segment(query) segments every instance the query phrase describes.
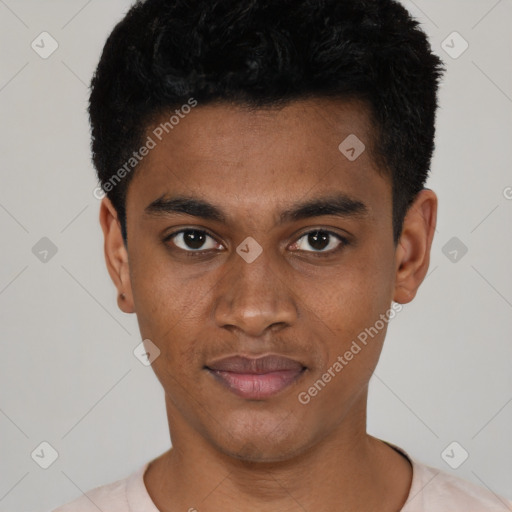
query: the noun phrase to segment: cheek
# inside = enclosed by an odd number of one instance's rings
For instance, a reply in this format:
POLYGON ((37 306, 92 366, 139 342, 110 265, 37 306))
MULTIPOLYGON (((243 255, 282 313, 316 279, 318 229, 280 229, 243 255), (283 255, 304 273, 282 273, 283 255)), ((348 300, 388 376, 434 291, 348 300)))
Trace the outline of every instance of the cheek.
POLYGON ((165 251, 153 244, 147 243, 147 250, 137 249, 130 253, 130 269, 131 283, 137 315, 146 328, 164 328, 170 329, 189 315, 193 316, 195 307, 199 307, 203 293, 201 286, 201 280, 197 280, 193 283, 188 279, 180 266, 172 262, 165 251))
POLYGON ((352 264, 340 269, 325 282, 325 292, 311 300, 310 304, 314 306, 315 313, 329 329, 325 329, 329 340, 328 347, 327 368, 331 367, 339 356, 350 360, 342 373, 347 374, 359 371, 365 374, 370 374, 377 362, 385 335, 387 323, 382 321, 382 316, 390 313, 393 284, 393 262, 390 251, 388 257, 370 250, 358 252, 358 257, 352 264))
MULTIPOLYGON (((330 292, 330 297, 325 300, 330 309, 324 308, 317 309, 328 329, 321 329, 328 335, 323 340, 325 355, 320 365, 315 368, 305 387, 298 391, 304 394, 297 397, 302 404, 306 400, 310 401, 313 410, 317 410, 319 417, 330 416, 329 423, 336 424, 366 388, 378 362, 383 345, 387 324, 380 319, 380 314, 385 314, 389 307, 386 294, 376 293, 378 282, 374 286, 364 279, 359 279, 355 275, 330 292), (333 406, 338 412, 333 415, 333 406)), ((321 344, 317 344, 316 351, 321 350, 321 344)))
POLYGON ((360 330, 373 324, 379 317, 381 313, 385 313, 390 306, 392 291, 392 281, 390 272, 383 267, 381 268, 361 258, 357 265, 350 268, 340 270, 336 275, 330 277, 326 284, 328 288, 322 295, 316 303, 316 309, 322 312, 322 317, 339 333, 344 335, 343 337, 356 335, 360 330))
MULTIPOLYGON (((130 276, 136 314, 141 336, 145 339, 150 339, 161 351, 161 359, 176 359, 169 354, 175 344, 171 346, 167 340, 174 339, 179 339, 182 326, 184 313, 187 309, 189 299, 180 282, 179 274, 169 271, 168 265, 159 258, 155 257, 155 253, 136 251, 130 254, 130 276)), ((159 366, 156 359, 153 365, 155 369, 159 366)))
POLYGON ((182 266, 172 262, 165 254, 161 255, 154 249, 130 254, 131 281, 138 323, 141 335, 144 339, 150 339, 160 350, 160 356, 151 364, 160 381, 168 381, 166 387, 172 386, 173 379, 182 382, 192 372, 199 368, 204 354, 206 320, 210 317, 211 300, 220 276, 219 272, 204 271, 184 273, 182 266))

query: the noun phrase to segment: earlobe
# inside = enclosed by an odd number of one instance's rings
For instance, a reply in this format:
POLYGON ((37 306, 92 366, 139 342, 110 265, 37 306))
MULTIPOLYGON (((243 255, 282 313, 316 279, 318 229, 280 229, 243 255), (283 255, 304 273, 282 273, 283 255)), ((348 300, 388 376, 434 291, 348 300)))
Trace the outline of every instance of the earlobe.
POLYGON ((122 236, 120 224, 118 219, 117 212, 109 199, 106 197, 102 199, 100 207, 99 219, 102 229, 104 237, 104 252, 107 269, 112 280, 117 289, 118 295, 117 300, 118 306, 124 313, 134 313, 134 308, 129 270, 128 254, 122 236))
POLYGON ((409 209, 404 220, 401 236, 395 253, 396 273, 395 280, 394 301, 403 304, 407 303, 413 300, 420 285, 423 281, 427 273, 430 261, 430 252, 437 219, 437 195, 431 190, 425 189, 419 192, 409 209))

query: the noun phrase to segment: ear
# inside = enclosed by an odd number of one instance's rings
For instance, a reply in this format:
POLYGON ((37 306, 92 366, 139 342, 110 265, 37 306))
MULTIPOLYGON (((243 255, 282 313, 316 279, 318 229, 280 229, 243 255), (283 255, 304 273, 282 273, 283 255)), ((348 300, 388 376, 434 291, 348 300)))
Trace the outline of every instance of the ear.
POLYGON ((422 189, 408 210, 404 220, 402 232, 397 247, 395 255, 396 269, 394 296, 393 300, 398 303, 404 304, 412 301, 427 273, 430 261, 430 252, 437 219, 437 196, 432 190, 422 189))
POLYGON ((99 218, 104 237, 104 251, 107 268, 111 278, 117 289, 118 295, 118 306, 124 313, 131 313, 135 312, 129 272, 128 253, 123 241, 120 223, 118 219, 117 212, 109 199, 105 197, 101 201, 99 218))

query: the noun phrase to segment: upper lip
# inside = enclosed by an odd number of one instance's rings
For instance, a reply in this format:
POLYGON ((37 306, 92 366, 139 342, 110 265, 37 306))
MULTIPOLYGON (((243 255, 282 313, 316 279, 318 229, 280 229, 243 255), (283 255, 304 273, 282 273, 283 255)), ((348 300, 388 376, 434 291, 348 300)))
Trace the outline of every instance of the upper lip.
POLYGON ((271 354, 256 358, 250 358, 239 355, 232 356, 216 360, 206 365, 207 369, 245 374, 261 374, 279 371, 290 370, 301 371, 306 367, 299 362, 283 356, 271 354))

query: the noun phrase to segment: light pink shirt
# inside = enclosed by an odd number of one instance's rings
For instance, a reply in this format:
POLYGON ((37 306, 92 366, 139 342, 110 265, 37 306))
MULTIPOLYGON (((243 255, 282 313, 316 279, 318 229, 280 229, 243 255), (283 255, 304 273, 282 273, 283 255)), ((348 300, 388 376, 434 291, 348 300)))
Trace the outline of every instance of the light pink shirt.
MULTIPOLYGON (((440 470, 423 464, 413 459, 402 449, 394 445, 387 443, 408 458, 412 465, 413 471, 412 482, 407 501, 400 512, 503 512, 512 511, 512 502, 495 494, 489 490, 440 470)), ((98 509, 107 512, 159 512, 148 493, 142 476, 150 463, 146 463, 128 477, 94 489, 75 500, 54 510, 53 512, 98 512, 98 509)))

